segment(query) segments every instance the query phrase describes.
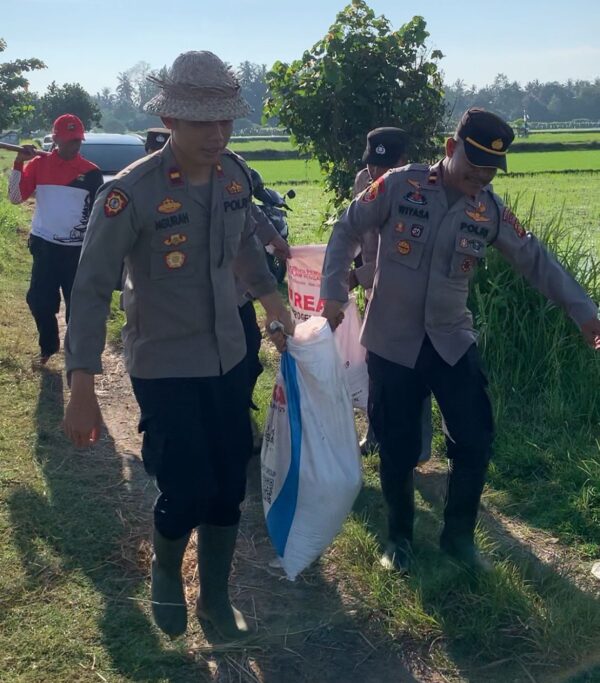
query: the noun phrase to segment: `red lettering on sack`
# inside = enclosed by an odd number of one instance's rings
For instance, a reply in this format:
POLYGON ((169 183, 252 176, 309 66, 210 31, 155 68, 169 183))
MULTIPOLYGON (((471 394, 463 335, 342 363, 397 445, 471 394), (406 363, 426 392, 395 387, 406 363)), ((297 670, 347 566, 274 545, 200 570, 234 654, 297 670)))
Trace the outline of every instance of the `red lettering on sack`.
POLYGON ((273 391, 272 400, 277 404, 284 406, 286 405, 285 393, 281 385, 275 384, 273 391))
POLYGON ((288 288, 288 293, 289 299, 293 307, 300 309, 303 311, 308 311, 316 313, 320 313, 324 308, 325 303, 323 299, 319 298, 318 301, 313 294, 302 294, 298 292, 294 292, 291 288, 288 288))

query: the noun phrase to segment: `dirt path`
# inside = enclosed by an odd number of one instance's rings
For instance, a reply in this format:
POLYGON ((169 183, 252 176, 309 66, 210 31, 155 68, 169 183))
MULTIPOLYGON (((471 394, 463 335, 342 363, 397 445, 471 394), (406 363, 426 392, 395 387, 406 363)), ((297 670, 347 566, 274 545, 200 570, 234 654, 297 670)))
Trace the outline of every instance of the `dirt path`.
MULTIPOLYGON (((187 655, 204 665, 205 680, 224 682, 233 681, 269 683, 389 683, 420 682, 434 683, 445 679, 429 670, 416 657, 403 654, 401 648, 373 622, 366 621, 347 596, 341 596, 334 571, 318 565, 303 573, 296 582, 289 582, 268 565, 275 556, 265 530, 260 490, 259 458, 254 458, 250 466, 247 498, 245 502, 232 585, 233 600, 250 618, 257 630, 257 636, 244 651, 238 648, 227 651, 213 650, 191 613, 186 645, 187 655)), ((129 494, 134 491, 139 497, 133 519, 124 521, 127 531, 122 545, 124 566, 135 562, 142 573, 148 574, 150 548, 148 540, 155 489, 144 473, 138 456, 141 442, 136 430, 138 411, 120 353, 110 348, 104 355, 104 373, 98 384, 98 395, 108 432, 107 440, 111 445, 107 457, 119 458, 129 494)), ((197 590, 194 555, 195 547, 193 542, 185 557, 185 573, 188 602, 192 606, 197 590)))

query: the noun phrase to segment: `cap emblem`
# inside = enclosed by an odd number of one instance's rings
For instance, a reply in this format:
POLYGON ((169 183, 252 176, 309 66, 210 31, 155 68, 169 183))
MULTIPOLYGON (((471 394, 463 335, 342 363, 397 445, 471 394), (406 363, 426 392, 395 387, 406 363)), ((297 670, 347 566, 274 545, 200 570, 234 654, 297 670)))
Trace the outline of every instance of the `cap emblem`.
POLYGON ((503 146, 503 142, 501 139, 497 139, 493 141, 492 140, 491 146, 494 150, 498 151, 502 150, 503 146))
POLYGON ((385 146, 381 144, 377 146, 375 150, 376 154, 380 155, 384 155, 386 152, 386 148, 384 147, 385 146))

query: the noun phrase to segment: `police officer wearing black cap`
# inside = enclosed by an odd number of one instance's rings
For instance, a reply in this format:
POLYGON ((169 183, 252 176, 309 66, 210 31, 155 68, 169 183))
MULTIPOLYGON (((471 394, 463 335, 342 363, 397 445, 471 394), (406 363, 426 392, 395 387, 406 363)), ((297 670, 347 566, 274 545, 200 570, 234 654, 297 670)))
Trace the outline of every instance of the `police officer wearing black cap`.
MULTIPOLYGON (((405 165, 408 160, 407 152, 408 136, 404 130, 394 127, 380 127, 370 131, 367 135, 366 147, 361 160, 367 166, 356 174, 353 190, 353 198, 363 191, 374 181, 391 169, 405 165)), ((363 237, 360 257, 357 258, 356 267, 350 274, 350 284, 351 290, 360 284, 369 291, 372 286, 379 235, 375 229, 363 237)))
POLYGON ((380 235, 372 295, 360 340, 367 349, 370 381, 369 414, 380 448, 382 490, 388 507, 388 543, 381 563, 406 572, 411 561, 414 508, 413 471, 421 449, 420 415, 423 397, 433 392, 446 422, 449 471, 441 549, 473 570, 490 569, 474 545, 474 529, 494 436, 493 415, 467 300, 470 282, 488 248, 493 247, 543 295, 564 308, 592 348, 600 351, 600 324, 597 307, 590 297, 493 192, 490 184, 498 169, 507 170, 506 153, 514 137, 512 129, 495 114, 475 108, 465 112, 454 136, 446 141, 446 158, 434 165, 411 164, 381 176, 354 201, 335 226, 326 251, 321 294, 326 303, 323 314, 334 328, 343 320, 342 307, 348 296, 348 268, 364 234, 376 227, 380 235))
MULTIPOLYGON (((372 183, 391 169, 403 166, 407 163, 409 138, 405 130, 395 127, 378 127, 367 134, 366 147, 361 160, 367 166, 356 175, 353 190, 353 197, 357 196, 372 183)), ((349 288, 353 289, 360 285, 366 290, 367 302, 370 298, 374 278, 379 238, 378 230, 374 229, 362 237, 361 251, 354 261, 355 267, 349 273, 349 288)), ((422 419, 422 451, 418 462, 423 462, 429 459, 431 455, 432 427, 431 416, 432 412, 431 395, 424 399, 422 419)), ((379 447, 370 422, 367 435, 360 445, 362 455, 377 451, 379 447)))
POLYGON ((170 137, 170 131, 166 128, 149 128, 147 132, 145 144, 145 150, 148 155, 162 149, 170 137))

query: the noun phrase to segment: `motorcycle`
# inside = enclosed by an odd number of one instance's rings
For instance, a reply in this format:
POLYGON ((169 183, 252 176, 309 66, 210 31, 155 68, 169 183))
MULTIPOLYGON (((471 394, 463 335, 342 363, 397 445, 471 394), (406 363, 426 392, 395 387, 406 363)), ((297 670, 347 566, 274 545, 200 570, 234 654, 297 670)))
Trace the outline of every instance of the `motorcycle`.
MULTIPOLYGON (((287 241, 289 233, 287 218, 287 211, 293 211, 286 202, 286 199, 293 199, 296 195, 295 191, 291 189, 283 195, 275 190, 265 187, 262 178, 258 172, 252 169, 251 173, 253 185, 253 197, 262 203, 256 205, 272 223, 281 237, 287 241)), ((269 268, 279 283, 283 282, 286 272, 286 261, 278 258, 273 254, 269 252, 269 245, 265 250, 269 268)))

